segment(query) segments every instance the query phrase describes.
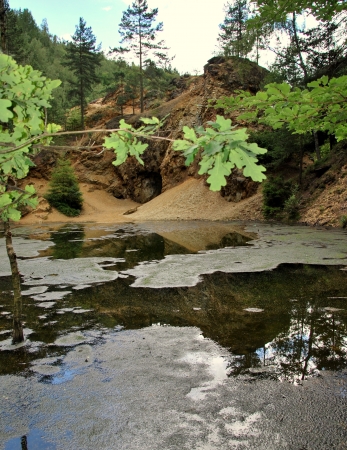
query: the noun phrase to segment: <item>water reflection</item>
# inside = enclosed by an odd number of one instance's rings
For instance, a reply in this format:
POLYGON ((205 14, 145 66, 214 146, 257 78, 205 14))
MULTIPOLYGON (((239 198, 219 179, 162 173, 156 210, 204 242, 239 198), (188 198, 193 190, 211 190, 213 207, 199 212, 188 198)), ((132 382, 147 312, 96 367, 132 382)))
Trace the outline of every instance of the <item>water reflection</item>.
POLYGON ((281 379, 287 379, 293 381, 300 381, 311 375, 317 374, 319 370, 341 370, 347 366, 347 347, 346 314, 344 310, 336 308, 336 311, 330 312, 331 308, 322 308, 308 302, 300 302, 296 300, 296 304, 292 307, 290 324, 288 330, 282 332, 274 339, 252 353, 244 356, 244 358, 238 358, 235 365, 232 369, 232 375, 249 372, 253 375, 266 376, 277 376, 281 379), (249 371, 250 367, 254 369, 249 371))
MULTIPOLYGON (((11 334, 11 319, 12 289, 9 276, 0 278, 0 351, 0 374, 38 372, 37 358, 58 358, 68 351, 59 341, 66 334, 97 336, 99 332, 117 328, 136 329, 159 324, 174 326, 194 326, 202 330, 204 336, 213 340, 231 352, 228 362, 230 377, 242 374, 264 377, 269 376, 282 379, 300 380, 321 370, 338 370, 347 366, 347 342, 346 273, 335 266, 290 265, 286 264, 273 271, 235 274, 216 273, 204 276, 202 282, 193 287, 154 289, 130 287, 134 279, 123 277, 106 282, 91 282, 89 287, 67 286, 62 284, 45 286, 45 298, 40 297, 40 305, 55 295, 55 301, 46 308, 39 307, 37 287, 26 290, 24 311, 25 328, 32 330, 26 346, 9 352, 4 344, 11 334)), ((140 231, 130 226, 99 230, 75 225, 49 231, 55 246, 44 251, 45 262, 49 256, 59 259, 101 257, 123 258, 124 262, 115 263, 117 271, 139 263, 163 258, 166 254, 190 252, 176 232, 167 229, 164 236, 149 229, 140 231)), ((239 237, 230 231, 222 236, 219 232, 217 243, 207 245, 244 245, 250 237, 239 237)), ((108 270, 116 269, 111 265, 108 270)))
POLYGON ((31 429, 29 434, 16 438, 11 439, 5 443, 4 450, 33 450, 38 449, 55 450, 57 446, 49 442, 49 439, 46 439, 46 436, 43 430, 35 428, 31 429))
POLYGON ((76 258, 80 256, 82 251, 84 238, 85 236, 84 227, 78 224, 73 226, 69 225, 65 225, 57 231, 51 233, 51 241, 55 244, 52 251, 52 256, 56 259, 71 259, 76 258))
POLYGON ((252 240, 250 237, 235 232, 233 233, 229 233, 224 236, 223 237, 218 244, 211 244, 206 246, 207 249, 210 250, 227 247, 243 246, 252 240))

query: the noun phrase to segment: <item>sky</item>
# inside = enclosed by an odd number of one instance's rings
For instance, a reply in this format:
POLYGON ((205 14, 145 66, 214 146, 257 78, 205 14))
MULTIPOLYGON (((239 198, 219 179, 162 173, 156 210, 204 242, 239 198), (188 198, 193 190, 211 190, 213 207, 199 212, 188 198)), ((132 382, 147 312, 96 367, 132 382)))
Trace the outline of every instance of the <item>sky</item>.
MULTIPOLYGON (((217 39, 219 31, 219 24, 223 23, 225 15, 224 8, 226 0, 148 0, 149 8, 158 8, 158 21, 163 21, 164 31, 159 35, 170 49, 169 56, 175 56, 171 65, 181 73, 203 73, 203 67, 212 56, 217 49, 217 39)), ((42 23, 42 19, 47 19, 50 33, 67 40, 73 34, 81 16, 85 19, 87 26, 91 26, 98 43, 102 42, 102 48, 106 50, 119 45, 118 27, 123 13, 131 3, 132 0, 9 0, 10 8, 15 9, 29 9, 38 25, 42 23)))

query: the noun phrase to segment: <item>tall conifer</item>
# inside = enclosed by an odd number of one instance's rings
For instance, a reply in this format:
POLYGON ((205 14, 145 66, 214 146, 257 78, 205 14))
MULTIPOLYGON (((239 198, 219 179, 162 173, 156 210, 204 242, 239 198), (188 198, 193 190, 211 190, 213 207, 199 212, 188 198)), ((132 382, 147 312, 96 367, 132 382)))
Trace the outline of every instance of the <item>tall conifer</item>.
POLYGON ((228 2, 226 6, 226 14, 224 22, 220 26, 221 32, 218 39, 226 56, 230 56, 245 57, 250 50, 252 49, 253 41, 247 32, 247 27, 246 23, 248 19, 249 12, 249 8, 247 0, 234 0, 233 3, 228 2))
POLYGON ((8 0, 0 0, 0 24, 1 44, 1 49, 3 53, 7 53, 7 15, 10 9, 9 5, 8 0))
POLYGON ((158 12, 158 7, 149 11, 147 0, 135 0, 132 4, 123 14, 119 28, 119 33, 122 38, 120 42, 128 45, 125 48, 121 47, 112 49, 111 52, 120 52, 120 53, 132 51, 139 59, 140 75, 139 73, 140 95, 140 104, 141 112, 144 112, 144 105, 143 68, 146 57, 151 50, 159 59, 161 56, 160 50, 167 50, 162 41, 156 42, 156 37, 157 33, 163 30, 163 22, 154 25, 158 12))
POLYGON ((101 52, 100 54, 101 44, 96 46, 96 38, 93 33, 91 27, 87 27, 85 21, 81 16, 78 26, 77 24, 75 33, 72 37, 72 42, 67 43, 66 54, 66 60, 65 65, 74 73, 78 80, 71 86, 73 86, 70 93, 76 96, 79 100, 81 112, 81 126, 84 130, 84 108, 86 104, 86 94, 92 90, 93 84, 99 81, 96 71, 97 66, 101 65, 101 52))

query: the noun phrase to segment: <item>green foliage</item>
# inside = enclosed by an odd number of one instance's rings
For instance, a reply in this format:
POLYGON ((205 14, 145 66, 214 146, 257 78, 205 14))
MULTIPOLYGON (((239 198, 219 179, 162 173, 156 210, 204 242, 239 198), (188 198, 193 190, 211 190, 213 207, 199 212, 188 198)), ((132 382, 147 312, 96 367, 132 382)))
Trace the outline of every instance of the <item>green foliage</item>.
POLYGON ((300 207, 299 187, 296 183, 291 189, 291 193, 289 197, 284 203, 283 211, 286 219, 290 221, 297 221, 300 217, 299 207, 300 207))
POLYGON ((123 119, 120 122, 120 131, 112 133, 110 136, 105 138, 104 147, 108 149, 114 149, 117 159, 112 163, 116 166, 120 165, 125 162, 129 155, 136 158, 139 163, 143 165, 143 161, 140 156, 144 153, 148 146, 140 141, 139 138, 144 137, 151 137, 162 125, 165 119, 160 120, 154 117, 152 119, 148 118, 142 118, 141 121, 145 124, 137 130, 130 125, 125 123, 123 119))
MULTIPOLYGON (((226 185, 226 179, 230 174, 233 168, 243 169, 244 175, 260 182, 266 178, 264 174, 265 168, 257 164, 259 155, 263 154, 267 151, 256 144, 247 142, 248 135, 245 129, 238 129, 231 125, 231 121, 218 115, 215 122, 209 122, 207 128, 199 127, 195 128, 183 127, 184 139, 173 141, 173 149, 181 152, 186 159, 186 165, 190 165, 199 153, 201 158, 199 174, 208 174, 207 181, 210 185, 210 190, 217 191, 226 185)), ((141 156, 149 144, 143 144, 139 139, 143 138, 152 139, 166 139, 155 136, 156 132, 160 127, 165 119, 160 120, 156 118, 142 118, 143 126, 136 130, 121 119, 120 126, 120 131, 115 132, 105 139, 104 147, 115 151, 117 159, 112 163, 117 166, 126 161, 127 157, 132 156, 136 158, 139 163, 143 164, 141 156)))
POLYGON ((164 65, 171 61, 163 51, 167 50, 163 42, 157 40, 157 34, 163 30, 163 23, 154 24, 158 13, 158 7, 151 10, 148 7, 147 0, 136 0, 123 13, 121 21, 119 25, 119 33, 121 37, 120 43, 126 45, 126 47, 113 48, 110 53, 123 53, 131 52, 139 58, 139 80, 140 102, 141 113, 144 111, 144 76, 143 72, 145 60, 150 52, 156 58, 164 62, 164 65))
POLYGON ((224 98, 217 101, 216 108, 223 108, 227 111, 238 110, 242 109, 246 111, 239 116, 240 119, 264 123, 275 129, 281 128, 284 124, 292 133, 299 134, 315 131, 324 131, 335 136, 338 142, 347 138, 347 110, 346 106, 347 90, 347 75, 329 80, 326 75, 318 80, 309 83, 307 89, 292 88, 288 83, 272 83, 265 86, 265 91, 259 91, 254 97, 244 91, 239 91, 235 97, 224 98))
MULTIPOLYGON (((21 207, 26 206, 36 207, 37 202, 34 187, 28 186, 23 190, 17 188, 17 180, 24 178, 28 174, 29 168, 34 165, 29 157, 35 152, 30 144, 30 138, 38 137, 47 130, 51 132, 58 131, 59 127, 53 125, 45 126, 45 118, 44 109, 48 108, 52 90, 61 84, 59 80, 52 81, 44 77, 30 66, 18 66, 12 58, 0 53, 0 218, 5 221, 10 220, 19 220, 21 207)), ((51 138, 46 138, 48 144, 51 138)))
POLYGON ((52 107, 48 111, 48 120, 63 124, 65 110, 73 106, 72 98, 68 94, 69 86, 75 79, 73 73, 62 64, 65 57, 65 52, 66 44, 49 32, 47 21, 44 21, 40 28, 36 23, 29 9, 17 10, 10 9, 7 15, 7 53, 16 60, 17 64, 32 66, 35 70, 39 70, 45 76, 52 79, 58 78, 63 82, 55 91, 54 97, 50 102, 52 107))
POLYGON ((305 144, 305 151, 310 149, 309 145, 313 146, 311 134, 299 135, 293 135, 287 128, 283 127, 276 130, 269 129, 261 131, 255 131, 250 133, 249 141, 257 143, 259 146, 268 150, 266 154, 259 157, 259 161, 268 169, 277 169, 287 162, 293 155, 300 153, 300 146, 305 144))
POLYGON ((218 115, 215 122, 209 122, 207 128, 199 127, 192 129, 188 127, 183 127, 184 136, 184 140, 176 140, 173 145, 174 150, 181 151, 186 158, 186 165, 190 165, 201 149, 201 157, 199 174, 208 174, 207 182, 210 184, 210 189, 214 191, 220 190, 222 186, 226 186, 226 178, 235 166, 239 169, 243 169, 243 172, 246 177, 250 177, 255 181, 260 182, 266 178, 264 174, 265 168, 257 164, 258 160, 258 155, 263 154, 267 151, 261 148, 255 143, 247 143, 248 134, 245 129, 236 129, 236 127, 231 125, 231 120, 218 115))
POLYGON ((65 129, 70 131, 73 130, 79 130, 81 127, 81 114, 79 106, 68 110, 65 116, 65 129))
POLYGON ((45 197, 51 206, 55 207, 59 211, 69 217, 78 216, 81 212, 83 204, 83 198, 79 188, 78 182, 70 162, 67 160, 59 159, 57 166, 52 173, 49 190, 45 197))
POLYGON ((247 21, 250 12, 248 2, 247 0, 235 0, 232 4, 228 2, 225 7, 226 9, 226 15, 223 24, 220 25, 221 32, 218 39, 225 56, 231 56, 244 57, 249 53, 252 48, 253 43, 253 39, 251 39, 251 34, 247 32, 247 21))
MULTIPOLYGON (((288 201, 292 194, 292 185, 290 181, 285 181, 280 177, 276 177, 270 178, 263 184, 263 214, 266 219, 274 218, 278 219, 282 218, 283 209, 288 201)), ((290 204, 288 204, 288 208, 290 208, 290 204)))
POLYGON ((342 215, 344 216, 341 216, 340 221, 341 226, 344 230, 347 226, 347 217, 346 215, 342 215))
MULTIPOLYGON (((31 198, 34 194, 33 188, 27 187, 25 192, 11 186, 10 182, 26 176, 32 163, 28 156, 34 152, 32 143, 36 141, 49 144, 53 136, 59 135, 56 131, 60 128, 53 124, 45 125, 44 107, 48 107, 52 89, 61 82, 48 80, 29 66, 24 67, 18 66, 11 58, 0 54, 0 77, 1 81, 0 100, 0 117, 2 121, 0 139, 0 209, 3 220, 20 218, 19 205, 35 205, 36 200, 31 198)), ((231 125, 231 121, 219 115, 215 122, 209 122, 207 128, 199 127, 192 129, 188 127, 183 127, 184 139, 173 141, 173 148, 178 151, 182 151, 188 166, 200 152, 200 174, 208 174, 208 182, 212 190, 220 190, 226 183, 225 179, 235 167, 243 170, 244 175, 260 182, 265 178, 264 172, 265 168, 257 164, 257 156, 267 152, 256 144, 247 142, 248 135, 245 129, 238 129, 231 125)), ((138 130, 121 120, 119 130, 115 130, 105 140, 104 147, 115 151, 117 158, 113 165, 120 165, 130 156, 136 158, 139 163, 143 164, 141 156, 149 145, 142 140, 172 140, 168 138, 158 136, 157 132, 166 118, 160 119, 154 118, 142 118, 143 125, 138 130)), ((61 161, 52 177, 52 182, 50 190, 46 197, 50 203, 66 215, 75 215, 80 213, 82 205, 82 197, 71 167, 68 163, 61 161)))
POLYGON ((96 71, 96 67, 100 65, 101 60, 100 47, 96 45, 96 37, 93 35, 91 27, 87 27, 83 18, 81 17, 77 26, 75 33, 72 37, 72 42, 67 43, 66 54, 66 66, 75 74, 77 81, 71 85, 72 87, 69 92, 79 100, 81 116, 81 126, 84 130, 84 108, 86 104, 86 94, 92 90, 94 84, 99 80, 96 71))
POLYGON ((325 21, 329 21, 335 14, 347 9, 347 3, 343 0, 318 0, 314 2, 310 0, 293 0, 289 1, 285 0, 256 0, 259 8, 257 19, 253 22, 253 26, 267 22, 272 22, 272 23, 285 21, 288 14, 295 12, 299 13, 305 10, 309 10, 316 19, 325 21))

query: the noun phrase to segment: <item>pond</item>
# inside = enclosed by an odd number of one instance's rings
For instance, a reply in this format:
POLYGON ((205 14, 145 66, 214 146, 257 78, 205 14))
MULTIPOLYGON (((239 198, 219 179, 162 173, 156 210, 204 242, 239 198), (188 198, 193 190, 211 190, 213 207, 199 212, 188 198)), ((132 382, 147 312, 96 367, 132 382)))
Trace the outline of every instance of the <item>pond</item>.
MULTIPOLYGON (((76 361, 89 361, 96 348, 109 345, 109 339, 131 346, 141 334, 143 340, 155 339, 157 349, 163 345, 167 354, 175 352, 181 338, 207 347, 201 354, 188 347, 177 359, 184 365, 207 367, 210 380, 190 387, 186 394, 191 401, 203 400, 213 388, 225 381, 244 377, 248 380, 287 381, 298 386, 305 380, 319 376, 322 371, 343 371, 347 366, 347 233, 342 230, 329 230, 261 224, 190 222, 154 222, 143 224, 102 225, 90 224, 45 225, 15 228, 13 234, 22 279, 24 324, 26 339, 24 345, 12 346, 11 341, 12 288, 4 245, 0 248, 0 374, 4 380, 11 376, 48 386, 65 385, 83 371, 76 361)), ((45 441, 40 427, 32 426, 22 436, 13 429, 7 428, 5 449, 26 448, 19 442, 38 443, 36 448, 58 448, 45 441)), ((107 369, 93 357, 101 372, 107 369)), ((137 351, 131 347, 132 356, 137 351)))

